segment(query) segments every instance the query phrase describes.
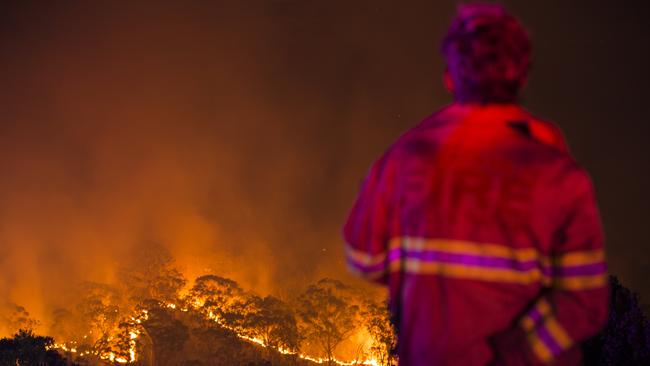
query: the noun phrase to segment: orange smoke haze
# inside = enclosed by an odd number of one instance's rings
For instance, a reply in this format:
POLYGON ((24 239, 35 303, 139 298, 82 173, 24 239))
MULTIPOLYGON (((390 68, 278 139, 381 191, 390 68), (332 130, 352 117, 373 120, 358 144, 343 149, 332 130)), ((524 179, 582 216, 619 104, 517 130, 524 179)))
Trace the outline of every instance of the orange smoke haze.
MULTIPOLYGON (((353 41, 313 25, 292 19, 291 10, 278 1, 256 6, 214 4, 210 7, 109 4, 102 6, 92 3, 45 5, 16 4, 6 10, 2 47, 3 57, 2 122, 0 129, 0 164, 3 174, 0 184, 0 297, 22 306, 47 327, 51 310, 70 302, 79 281, 111 282, 117 265, 125 261, 131 247, 154 241, 167 246, 188 279, 210 272, 233 278, 256 291, 280 293, 303 286, 321 276, 346 276, 338 231, 364 170, 381 145, 364 151, 357 136, 372 127, 361 101, 350 99, 364 74, 354 75, 370 65, 353 41)), ((395 128, 370 137, 385 143, 399 130, 395 128)), ((343 21, 338 27, 354 27, 352 21, 343 21)))
MULTIPOLYGON (((367 167, 398 135, 450 99, 439 81, 445 66, 436 49, 457 2, 414 1, 409 6, 385 0, 340 2, 289 0, 240 1, 230 0, 209 2, 51 2, 1 2, 0 15, 0 301, 22 305, 48 329, 52 309, 68 304, 79 281, 110 282, 134 246, 156 242, 168 247, 188 280, 209 272, 238 280, 244 288, 283 295, 325 275, 355 282, 346 272, 339 230, 367 167)), ((559 122, 576 157, 592 172, 604 218, 610 269, 633 288, 649 294, 647 244, 644 231, 647 215, 648 164, 646 115, 647 53, 637 45, 647 44, 638 6, 612 7, 575 2, 512 2, 512 8, 533 30, 535 64, 527 96, 535 112, 559 122)))

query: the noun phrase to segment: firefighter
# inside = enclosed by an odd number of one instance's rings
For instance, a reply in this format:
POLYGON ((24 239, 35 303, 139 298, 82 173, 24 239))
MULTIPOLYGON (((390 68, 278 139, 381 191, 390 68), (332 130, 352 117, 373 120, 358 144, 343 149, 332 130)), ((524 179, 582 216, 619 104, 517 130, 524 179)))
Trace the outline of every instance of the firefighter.
POLYGON ((456 365, 578 365, 581 361, 580 342, 598 332, 605 325, 608 309, 608 290, 602 228, 590 177, 569 153, 558 127, 533 115, 518 105, 518 95, 525 83, 532 55, 528 34, 517 19, 498 4, 469 4, 460 6, 440 49, 447 62, 444 81, 455 101, 432 115, 404 134, 372 165, 343 229, 348 266, 357 274, 389 287, 390 302, 397 329, 399 365, 409 366, 456 365))

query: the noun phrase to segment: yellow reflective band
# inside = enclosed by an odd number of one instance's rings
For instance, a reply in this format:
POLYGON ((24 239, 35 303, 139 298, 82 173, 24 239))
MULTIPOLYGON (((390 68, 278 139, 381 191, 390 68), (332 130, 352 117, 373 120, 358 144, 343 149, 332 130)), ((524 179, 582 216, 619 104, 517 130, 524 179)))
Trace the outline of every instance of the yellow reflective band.
POLYGON ((534 319, 528 315, 525 315, 521 320, 520 322, 521 326, 526 332, 530 332, 534 329, 536 324, 535 323, 534 319))
POLYGON ((403 262, 405 272, 417 274, 431 274, 440 275, 453 278, 503 282, 521 284, 528 284, 538 282, 542 277, 541 272, 537 268, 524 272, 509 269, 469 266, 462 264, 458 264, 438 262, 424 262, 417 259, 408 258, 401 261, 392 261, 389 266, 391 272, 397 272, 401 270, 403 262))
POLYGON ((552 264, 557 267, 565 267, 586 265, 602 263, 605 259, 605 255, 604 250, 600 249, 596 250, 580 251, 570 252, 566 253, 555 256, 551 259, 552 264))
MULTIPOLYGON (((537 302, 533 308, 539 315, 540 319, 536 321, 541 323, 542 323, 546 317, 548 317, 551 313, 551 307, 546 298, 541 297, 537 302)), ((523 316, 520 322, 521 327, 525 330, 530 332, 536 328, 537 324, 535 319, 531 316, 532 311, 530 311, 525 315, 523 316)))
POLYGON ((511 259, 523 262, 539 259, 538 251, 533 248, 513 248, 495 244, 443 239, 430 239, 409 237, 391 239, 390 248, 401 247, 407 250, 415 250, 420 251, 433 250, 456 254, 471 255, 511 259))
POLYGON ((386 252, 384 252, 373 255, 368 254, 365 252, 354 249, 351 245, 347 244, 345 248, 346 248, 346 253, 349 259, 357 263, 365 266, 369 266, 376 265, 385 261, 386 259, 386 252))
POLYGON ((527 334, 527 338, 535 355, 542 361, 546 363, 553 359, 553 355, 551 351, 548 347, 539 337, 535 332, 527 334))
POLYGON ((403 270, 408 273, 441 275, 450 277, 523 284, 539 283, 543 286, 550 286, 563 290, 584 290, 604 287, 607 283, 607 274, 588 275, 552 276, 544 273, 548 270, 552 274, 555 268, 598 264, 604 262, 604 250, 576 251, 550 257, 541 255, 535 248, 514 248, 492 243, 482 243, 459 240, 422 238, 405 236, 394 238, 388 242, 388 246, 383 252, 369 253, 355 248, 350 244, 346 244, 346 253, 348 260, 358 267, 350 269, 364 277, 381 275, 387 270, 395 272, 403 270), (402 249, 410 253, 437 252, 444 254, 464 255, 492 259, 500 259, 522 263, 538 262, 538 265, 522 271, 514 264, 512 268, 504 267, 493 267, 462 263, 448 263, 441 261, 424 260, 410 257, 404 258, 398 253, 391 257, 386 269, 375 269, 387 261, 387 254, 394 249, 402 249))
POLYGON ((568 349, 573 343, 570 338, 566 332, 557 321, 554 316, 553 318, 552 316, 546 319, 545 325, 548 331, 559 346, 564 350, 568 349))
POLYGON ((593 275, 589 276, 563 277, 557 277, 553 279, 553 286, 563 290, 583 290, 594 289, 603 287, 607 284, 608 278, 606 272, 605 274, 593 275))
POLYGON ((541 315, 543 318, 551 314, 552 310, 550 305, 546 298, 540 298, 537 303, 536 306, 537 310, 541 315))

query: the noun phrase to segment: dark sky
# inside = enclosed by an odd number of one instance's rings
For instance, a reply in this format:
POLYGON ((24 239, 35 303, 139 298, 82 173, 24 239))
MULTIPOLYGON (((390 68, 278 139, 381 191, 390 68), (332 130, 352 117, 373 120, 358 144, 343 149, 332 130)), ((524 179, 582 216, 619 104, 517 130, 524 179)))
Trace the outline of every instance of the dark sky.
MULTIPOLYGON (((164 2, 2 2, 0 6, 0 244, 0 296, 25 305, 41 318, 64 301, 71 284, 79 280, 109 281, 131 247, 154 241, 168 246, 189 278, 208 272, 222 273, 260 291, 283 292, 325 275, 349 279, 345 273, 339 229, 369 164, 402 132, 451 100, 440 83, 444 65, 437 46, 454 12, 456 1, 358 1, 270 0, 265 1, 164 2)), ((649 95, 647 1, 625 1, 625 6, 603 1, 519 1, 504 2, 533 32, 534 64, 524 103, 535 113, 556 122, 563 129, 574 155, 589 170, 595 183, 606 231, 610 271, 650 300, 650 242, 647 238, 648 202, 648 120, 645 107, 649 95)))

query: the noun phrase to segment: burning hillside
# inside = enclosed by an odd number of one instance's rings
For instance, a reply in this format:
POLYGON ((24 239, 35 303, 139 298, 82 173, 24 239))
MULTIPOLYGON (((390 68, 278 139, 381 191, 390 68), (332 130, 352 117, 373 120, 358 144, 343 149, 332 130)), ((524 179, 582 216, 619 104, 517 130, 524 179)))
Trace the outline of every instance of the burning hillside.
MULTIPOLYGON (((324 60, 320 41, 311 48, 310 32, 301 31, 303 25, 285 21, 296 18, 311 28, 313 23, 300 15, 310 9, 297 4, 289 8, 277 2, 222 1, 191 5, 169 2, 89 3, 75 2, 44 4, 30 1, 3 5, 0 38, 2 72, 0 143, 0 298, 22 305, 45 324, 50 323, 52 311, 75 301, 78 279, 111 284, 119 279, 117 269, 129 260, 129 251, 143 242, 162 242, 172 253, 184 275, 189 279, 215 272, 263 293, 287 293, 306 286, 313 280, 343 272, 345 265, 341 250, 340 227, 352 198, 373 151, 358 155, 358 136, 368 129, 369 119, 359 119, 357 109, 341 110, 341 88, 353 90, 354 80, 344 79, 346 84, 332 83, 338 65, 323 65, 322 81, 298 76, 317 76, 319 65, 304 63, 305 47, 311 60, 324 60)), ((356 18, 349 16, 346 26, 357 29, 356 18)), ((337 58, 330 61, 358 69, 337 58)))
MULTIPOLYGON (((364 170, 375 150, 401 129, 390 116, 382 119, 387 131, 374 128, 380 115, 392 116, 395 111, 389 108, 375 116, 365 96, 356 102, 359 83, 374 78, 378 59, 331 57, 332 51, 357 54, 359 44, 342 44, 330 36, 327 25, 333 15, 345 15, 338 34, 344 40, 368 11, 360 5, 351 13, 338 11, 324 3, 315 7, 268 2, 227 1, 192 5, 168 2, 115 4, 69 2, 56 4, 23 2, 4 5, 1 37, 3 79, 2 98, 3 121, 0 125, 0 326, 0 336, 9 337, 21 327, 54 337, 59 347, 77 351, 74 357, 104 362, 135 359, 146 364, 153 354, 157 363, 170 356, 219 363, 215 346, 223 360, 236 358, 239 348, 263 353, 256 359, 269 359, 264 348, 242 339, 261 339, 271 347, 326 358, 329 353, 344 361, 371 357, 371 337, 363 324, 369 308, 351 293, 344 296, 356 316, 347 316, 354 328, 344 330, 340 344, 318 342, 318 335, 331 326, 303 309, 300 294, 319 278, 345 275, 339 228, 364 170), (215 304, 215 299, 187 305, 197 278, 212 275, 237 280, 236 302, 215 304), (262 335, 252 329, 260 322, 276 322, 294 318, 297 331, 282 327, 262 335), (359 136, 374 140, 376 144, 359 145, 359 136), (172 356, 157 355, 166 348, 177 350, 172 356), (223 321, 210 320, 210 306, 223 321), (159 349, 160 340, 179 341, 159 349), (294 339, 276 340, 283 333, 293 334, 294 339), (318 24, 308 14, 323 14, 318 24), (141 311, 148 310, 151 317, 144 321, 141 311), (164 244, 165 252, 151 242, 164 244)), ((376 37, 358 36, 361 44, 376 37)), ((384 21, 376 18, 378 29, 383 29, 384 21)), ((378 37, 373 46, 382 54, 378 37)))
MULTIPOLYGON (((395 339, 386 308, 335 279, 323 279, 311 285, 300 294, 281 299, 272 295, 262 296, 244 289, 234 280, 211 274, 198 277, 190 285, 174 266, 171 258, 162 247, 156 246, 137 268, 121 268, 118 285, 87 282, 79 284, 77 297, 68 307, 56 309, 49 332, 56 341, 47 348, 57 350, 70 361, 83 365, 125 364, 142 365, 248 365, 252 364, 297 365, 313 363, 348 365, 362 364, 379 366, 391 364, 390 350, 394 345, 395 339)), ((29 317, 25 309, 15 309, 5 317, 5 325, 18 329, 34 327, 37 323, 29 317)))

